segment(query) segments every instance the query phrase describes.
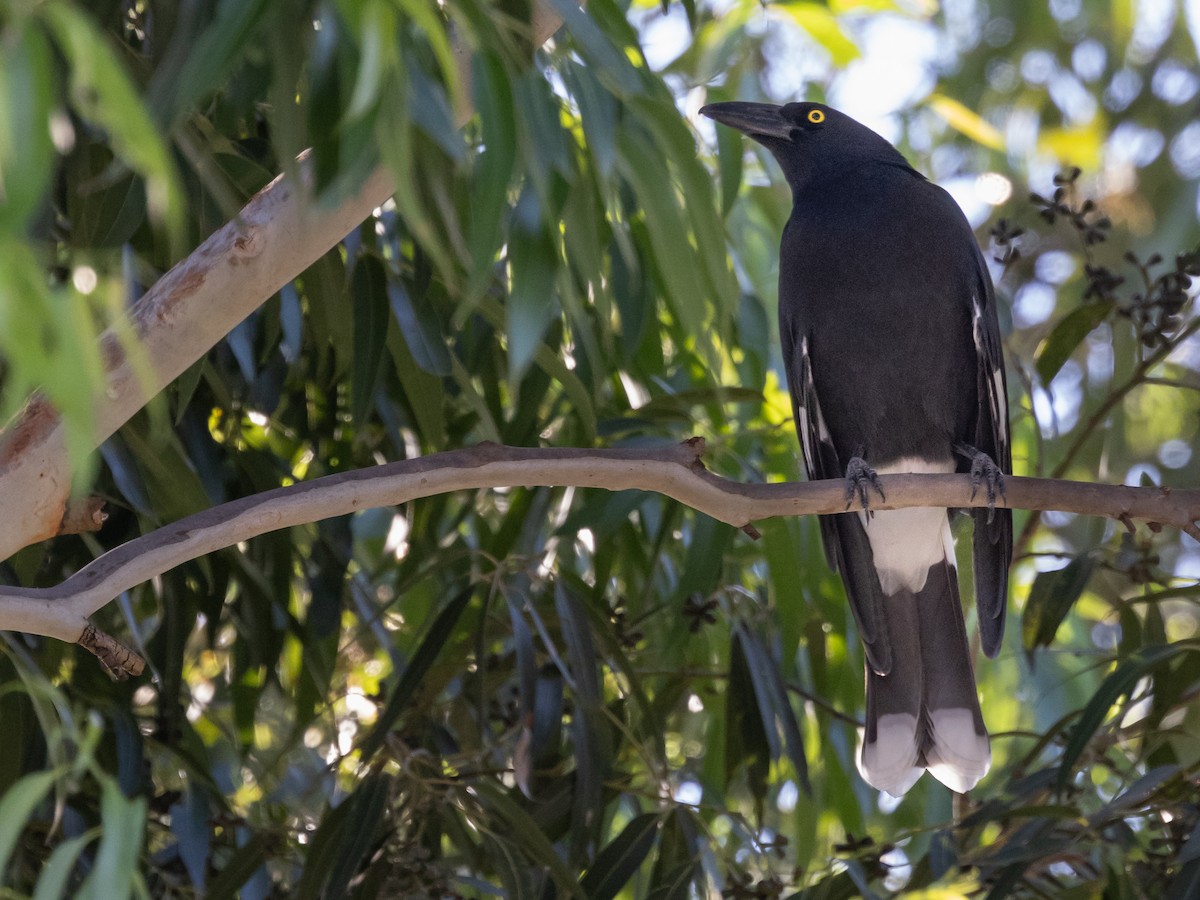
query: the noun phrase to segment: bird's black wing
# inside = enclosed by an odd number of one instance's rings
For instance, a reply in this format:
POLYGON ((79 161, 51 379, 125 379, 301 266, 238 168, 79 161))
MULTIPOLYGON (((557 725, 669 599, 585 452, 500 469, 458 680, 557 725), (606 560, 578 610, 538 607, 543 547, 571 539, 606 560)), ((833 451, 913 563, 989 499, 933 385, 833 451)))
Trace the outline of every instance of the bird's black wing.
MULTIPOLYGON (((977 389, 978 405, 973 443, 976 448, 989 455, 1005 474, 1011 473, 1011 457, 1005 369, 994 292, 982 253, 975 247, 978 277, 978 292, 973 299, 973 332, 977 362, 977 389)), ((996 657, 1002 641, 1007 603, 1007 582, 1012 553, 1012 515, 1010 509, 996 509, 993 516, 986 507, 972 510, 974 522, 973 558, 977 608, 982 648, 987 656, 996 657)))
MULTIPOLYGON (((869 540, 857 514, 819 515, 823 547, 830 568, 841 575, 870 667, 880 675, 891 670, 892 659, 882 595, 874 565, 869 540)), ((802 447, 806 473, 809 480, 843 478, 845 473, 822 414, 820 399, 814 379, 809 334, 796 335, 785 325, 781 330, 781 341, 792 400, 795 425, 802 447)))

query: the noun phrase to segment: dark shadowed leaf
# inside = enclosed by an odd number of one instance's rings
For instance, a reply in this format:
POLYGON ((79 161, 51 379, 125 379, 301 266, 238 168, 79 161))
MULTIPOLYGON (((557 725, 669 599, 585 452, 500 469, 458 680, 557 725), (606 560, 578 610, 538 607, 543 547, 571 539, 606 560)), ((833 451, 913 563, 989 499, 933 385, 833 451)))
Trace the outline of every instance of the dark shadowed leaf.
POLYGON ((1181 642, 1173 645, 1149 647, 1142 649, 1123 660, 1105 680, 1086 707, 1072 730, 1060 764, 1058 775, 1059 783, 1065 785, 1070 780, 1074 766, 1118 699, 1133 690, 1140 679, 1165 663, 1183 654, 1200 652, 1200 648, 1193 643, 1181 642))
POLYGON ((587 616, 580 607, 580 601, 558 580, 554 589, 555 606, 563 632, 570 672, 563 675, 571 677, 575 704, 572 720, 572 733, 576 772, 572 822, 572 854, 580 859, 586 848, 592 847, 601 824, 601 818, 597 813, 601 803, 601 796, 611 764, 611 743, 605 718, 597 661, 587 616))
POLYGON ((1101 303, 1090 303, 1076 308, 1059 321, 1039 346, 1036 353, 1036 370, 1043 385, 1048 386, 1065 363, 1088 335, 1108 316, 1112 309, 1110 305, 1101 303))
POLYGON ((1022 633, 1024 646, 1032 661, 1032 652, 1039 647, 1047 647, 1052 644, 1059 627, 1086 587, 1099 562, 1097 553, 1088 552, 1074 558, 1062 569, 1039 573, 1032 586, 1022 618, 1022 633))
MULTIPOLYGON (((391 794, 392 778, 382 774, 372 774, 361 780, 351 796, 341 803, 347 809, 343 825, 334 826, 326 837, 320 828, 313 840, 297 896, 301 898, 327 898, 333 900, 346 896, 352 880, 378 838, 377 832, 391 794)), ((335 818, 329 815, 325 821, 335 818)))
POLYGON ((389 279, 387 290, 392 310, 404 339, 413 358, 423 371, 433 375, 448 376, 452 370, 450 355, 442 330, 442 326, 427 296, 420 300, 415 299, 402 283, 393 279, 389 279))
POLYGON ((239 890, 264 863, 268 859, 270 839, 266 833, 257 833, 233 853, 223 865, 219 873, 213 878, 205 895, 206 900, 234 900, 239 890))
POLYGON ((351 284, 354 330, 354 355, 351 390, 351 413, 355 421, 362 421, 367 414, 379 375, 385 344, 389 314, 388 278, 384 265, 378 257, 363 253, 355 262, 351 284))
POLYGON ((658 851, 647 896, 648 900, 687 900, 691 895, 692 886, 700 870, 700 856, 696 836, 696 829, 691 820, 691 813, 682 807, 675 807, 666 817, 663 823, 658 851))
POLYGON ((780 674, 779 663, 769 651, 764 640, 743 623, 738 623, 735 627, 741 641, 746 663, 773 758, 777 759, 785 755, 791 761, 801 785, 807 793, 811 791, 802 735, 785 685, 780 674))
POLYGON ((532 362, 547 328, 559 309, 555 297, 555 282, 558 265, 558 256, 553 240, 542 229, 530 230, 515 226, 510 232, 508 249, 511 278, 511 286, 506 309, 507 319, 509 370, 510 381, 517 383, 532 362))
POLYGON ((751 794, 761 802, 766 792, 766 782, 770 761, 777 753, 777 740, 773 743, 773 727, 768 730, 747 659, 742 635, 736 629, 731 639, 730 666, 725 706, 726 716, 725 781, 727 786, 740 766, 745 766, 751 794))
POLYGON ((660 816, 654 813, 646 813, 635 818, 606 846, 599 852, 580 881, 580 886, 591 900, 612 900, 636 873, 654 845, 659 830, 660 816))
POLYGON ((567 896, 575 897, 579 900, 588 900, 578 882, 536 822, 517 804, 503 787, 488 779, 479 780, 473 789, 486 810, 497 818, 496 826, 507 829, 514 845, 521 848, 531 862, 548 870, 558 888, 567 896))
POLYGON ((401 676, 376 724, 361 746, 363 758, 370 758, 379 750, 390 730, 404 712, 410 699, 456 627, 474 592, 474 587, 466 587, 444 606, 432 623, 420 645, 401 676))

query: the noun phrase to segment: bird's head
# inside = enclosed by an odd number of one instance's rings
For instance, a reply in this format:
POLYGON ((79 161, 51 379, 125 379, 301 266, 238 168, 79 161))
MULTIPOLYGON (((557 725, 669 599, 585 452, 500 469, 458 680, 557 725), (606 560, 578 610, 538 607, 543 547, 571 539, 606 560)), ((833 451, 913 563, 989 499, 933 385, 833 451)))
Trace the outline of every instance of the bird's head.
POLYGON ((707 105, 700 110, 701 114, 742 132, 771 151, 795 193, 873 162, 908 167, 907 161, 890 143, 870 129, 846 115, 820 103, 796 102, 780 106, 772 104, 747 102, 722 102, 707 105))

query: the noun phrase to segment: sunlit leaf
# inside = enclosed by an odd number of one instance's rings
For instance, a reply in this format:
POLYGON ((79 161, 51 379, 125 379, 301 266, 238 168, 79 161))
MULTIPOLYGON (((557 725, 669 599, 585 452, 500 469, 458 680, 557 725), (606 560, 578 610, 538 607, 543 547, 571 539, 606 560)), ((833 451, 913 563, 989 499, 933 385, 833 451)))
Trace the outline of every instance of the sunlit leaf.
POLYGON ((926 101, 930 108, 953 128, 974 141, 992 150, 1003 151, 1005 147, 1004 137, 997 128, 959 101, 942 94, 933 94, 926 101))
POLYGON ((788 0, 788 2, 773 4, 770 9, 777 10, 788 17, 829 53, 835 66, 841 67, 858 58, 860 54, 858 47, 845 32, 829 7, 819 3, 802 0, 788 0))

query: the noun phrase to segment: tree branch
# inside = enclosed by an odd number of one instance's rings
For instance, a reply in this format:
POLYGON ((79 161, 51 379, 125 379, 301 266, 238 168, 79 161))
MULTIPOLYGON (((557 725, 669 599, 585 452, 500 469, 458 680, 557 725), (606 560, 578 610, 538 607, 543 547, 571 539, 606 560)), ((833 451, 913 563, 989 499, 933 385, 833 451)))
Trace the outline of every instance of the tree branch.
MULTIPOLYGON (((656 450, 517 448, 488 444, 333 475, 247 497, 200 512, 109 551, 59 585, 51 588, 0 588, 0 629, 25 631, 77 643, 90 625, 88 617, 122 592, 187 561, 271 531, 375 507, 390 506, 452 491, 501 487, 575 487, 658 492, 730 525, 745 527, 755 520, 777 516, 841 513, 848 509, 842 480, 777 484, 744 484, 707 472, 700 459, 705 443, 697 437, 685 443, 656 450)), ((1200 490, 1131 487, 1008 476, 1000 506, 1038 510, 1052 509, 1176 527, 1200 537, 1200 490)), ((926 506, 960 508, 987 505, 982 491, 973 496, 968 475, 882 475, 886 499, 872 503, 879 510, 926 506)), ((123 671, 118 654, 106 644, 105 665, 123 671)))

